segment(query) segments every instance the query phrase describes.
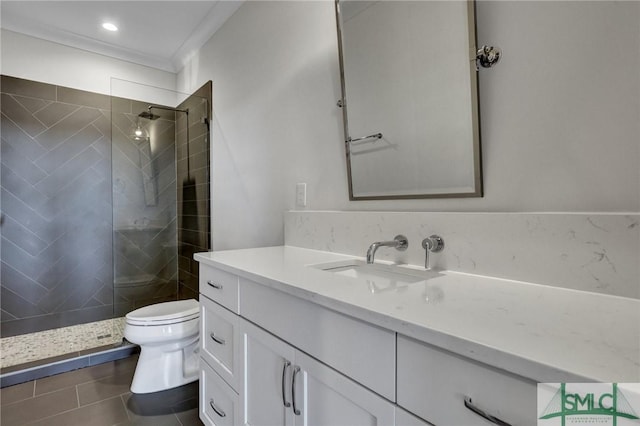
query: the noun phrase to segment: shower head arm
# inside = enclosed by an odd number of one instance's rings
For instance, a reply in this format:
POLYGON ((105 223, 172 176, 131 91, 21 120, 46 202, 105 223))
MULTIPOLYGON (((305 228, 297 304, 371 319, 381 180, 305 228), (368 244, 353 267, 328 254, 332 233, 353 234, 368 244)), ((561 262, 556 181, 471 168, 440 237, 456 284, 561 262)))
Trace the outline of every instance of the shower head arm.
POLYGON ((169 111, 182 112, 186 113, 188 116, 189 110, 187 109, 180 109, 168 107, 157 105, 149 105, 148 108, 149 112, 152 109, 160 109, 169 111))

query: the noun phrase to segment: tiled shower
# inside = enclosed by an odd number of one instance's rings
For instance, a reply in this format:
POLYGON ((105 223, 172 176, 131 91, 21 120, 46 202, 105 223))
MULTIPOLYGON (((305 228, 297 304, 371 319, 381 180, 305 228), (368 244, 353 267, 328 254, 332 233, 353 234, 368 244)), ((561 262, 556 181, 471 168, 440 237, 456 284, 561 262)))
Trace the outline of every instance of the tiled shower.
MULTIPOLYGON (((156 302, 197 297, 197 272, 192 263, 192 252, 210 249, 209 150, 210 82, 178 105, 170 105, 165 109, 148 109, 153 102, 99 94, 2 75, 1 180, 2 237, 0 282, 1 306, 2 367, 28 360, 20 355, 11 361, 5 360, 16 341, 27 342, 30 354, 34 346, 53 347, 59 352, 71 352, 121 342, 121 317, 133 309, 156 302), (131 135, 140 128, 146 136, 137 140, 131 135), (58 333, 69 343, 53 344, 58 333), (152 119, 139 115, 143 112, 153 112, 152 119), (171 111, 171 106, 189 113, 171 111), (47 341, 34 343, 33 338, 47 341)), ((40 357, 44 358, 58 354, 46 349, 40 357)), ((23 354, 28 350, 21 349, 12 353, 23 354)))

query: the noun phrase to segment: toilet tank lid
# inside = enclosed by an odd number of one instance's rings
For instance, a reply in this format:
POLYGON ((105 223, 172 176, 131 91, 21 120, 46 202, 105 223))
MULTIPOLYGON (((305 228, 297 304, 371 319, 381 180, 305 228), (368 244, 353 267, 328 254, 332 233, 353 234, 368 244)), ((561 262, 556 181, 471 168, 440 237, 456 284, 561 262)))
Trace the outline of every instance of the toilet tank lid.
POLYGON ((175 319, 193 316, 199 313, 199 304, 197 300, 193 299, 189 299, 187 300, 173 301, 160 303, 147 306, 134 310, 126 315, 126 319, 142 321, 153 321, 175 319))

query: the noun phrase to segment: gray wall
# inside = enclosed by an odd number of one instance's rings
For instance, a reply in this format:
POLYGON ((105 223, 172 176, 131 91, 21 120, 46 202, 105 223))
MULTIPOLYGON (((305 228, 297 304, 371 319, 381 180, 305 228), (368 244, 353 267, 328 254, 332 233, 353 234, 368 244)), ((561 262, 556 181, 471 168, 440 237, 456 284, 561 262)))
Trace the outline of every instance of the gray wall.
POLYGON ((485 198, 349 202, 340 109, 335 106, 340 93, 337 45, 333 3, 324 1, 294 2, 247 1, 178 74, 178 90, 188 91, 211 79, 215 88, 212 163, 214 250, 283 244, 282 211, 295 208, 295 183, 307 182, 307 210, 434 211, 494 212, 637 212, 640 208, 640 154, 638 140, 640 133, 640 25, 640 2, 588 1, 477 1, 478 43, 500 46, 504 54, 497 67, 479 72, 485 198))
POLYGON ((2 336, 6 336, 110 318, 113 310, 112 236, 110 112, 110 98, 106 96, 37 82, 2 76, 1 204, 3 217, 0 285, 2 316, 2 336))

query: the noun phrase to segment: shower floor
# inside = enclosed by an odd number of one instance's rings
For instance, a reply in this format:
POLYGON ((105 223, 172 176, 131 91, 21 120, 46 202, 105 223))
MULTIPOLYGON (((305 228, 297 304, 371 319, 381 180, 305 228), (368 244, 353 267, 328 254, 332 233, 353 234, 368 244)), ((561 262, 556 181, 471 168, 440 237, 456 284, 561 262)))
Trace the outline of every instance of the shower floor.
POLYGON ((95 348, 103 346, 122 342, 125 322, 125 317, 95 322, 15 336, 0 338, 0 368, 4 368, 95 348))

